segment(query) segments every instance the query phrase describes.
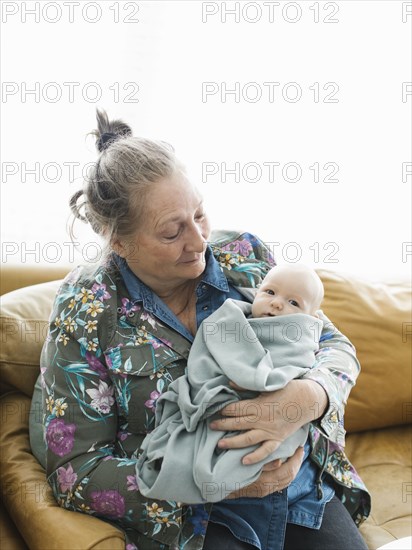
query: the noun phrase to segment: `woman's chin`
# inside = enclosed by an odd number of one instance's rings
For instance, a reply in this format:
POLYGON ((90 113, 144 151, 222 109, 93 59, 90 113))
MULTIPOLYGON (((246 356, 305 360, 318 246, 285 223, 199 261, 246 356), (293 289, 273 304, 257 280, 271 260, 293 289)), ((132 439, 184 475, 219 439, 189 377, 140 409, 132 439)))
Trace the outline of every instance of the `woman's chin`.
POLYGON ((205 268, 205 263, 204 258, 199 258, 201 259, 196 259, 192 261, 184 262, 180 262, 179 267, 181 271, 185 273, 188 278, 193 278, 197 277, 202 274, 205 268))

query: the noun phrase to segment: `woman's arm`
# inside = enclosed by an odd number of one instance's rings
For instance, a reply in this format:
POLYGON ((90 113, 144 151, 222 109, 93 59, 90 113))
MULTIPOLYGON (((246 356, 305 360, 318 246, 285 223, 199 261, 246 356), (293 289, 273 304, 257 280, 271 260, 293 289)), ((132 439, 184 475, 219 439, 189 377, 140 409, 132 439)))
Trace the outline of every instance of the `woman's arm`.
POLYGON ((342 334, 320 310, 319 317, 324 323, 319 343, 319 350, 316 354, 316 362, 313 368, 304 375, 303 379, 317 382, 322 387, 328 398, 328 404, 326 412, 319 409, 312 419, 320 430, 331 440, 343 446, 345 445, 345 431, 343 426, 344 410, 351 390, 355 384, 360 372, 360 365, 356 355, 356 350, 347 337, 342 334))
POLYGON ((100 299, 97 299, 93 289, 64 285, 60 291, 56 301, 49 334, 42 353, 41 365, 44 376, 43 401, 44 407, 45 436, 47 447, 47 475, 57 501, 61 507, 113 520, 151 536, 157 533, 157 539, 169 545, 179 529, 181 509, 170 503, 157 503, 140 495, 136 481, 135 472, 136 460, 125 457, 121 450, 121 437, 118 433, 118 399, 100 343, 109 340, 104 331, 114 330, 116 309, 107 305, 105 298, 105 290, 100 288, 100 299), (163 525, 159 523, 158 509, 167 520, 163 525))

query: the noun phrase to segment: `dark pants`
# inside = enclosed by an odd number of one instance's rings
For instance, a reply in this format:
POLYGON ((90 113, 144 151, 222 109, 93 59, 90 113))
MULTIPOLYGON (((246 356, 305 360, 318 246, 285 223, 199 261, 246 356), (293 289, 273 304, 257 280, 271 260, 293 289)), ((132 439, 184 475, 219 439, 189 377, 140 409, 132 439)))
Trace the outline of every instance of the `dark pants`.
MULTIPOLYGON (((325 507, 321 529, 316 530, 292 524, 287 524, 285 539, 284 550, 368 550, 366 545, 351 517, 339 499, 335 496, 325 507)), ((206 534, 204 550, 256 550, 256 548, 235 538, 228 529, 221 525, 209 522, 206 534)))

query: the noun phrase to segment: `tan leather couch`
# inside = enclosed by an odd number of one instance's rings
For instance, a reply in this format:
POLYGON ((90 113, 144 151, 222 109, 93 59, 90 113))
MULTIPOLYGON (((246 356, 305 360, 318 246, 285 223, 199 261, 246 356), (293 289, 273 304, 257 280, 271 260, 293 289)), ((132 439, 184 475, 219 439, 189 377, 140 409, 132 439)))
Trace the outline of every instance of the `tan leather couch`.
MULTIPOLYGON (((372 494, 372 514, 360 529, 371 550, 396 539, 412 535, 411 425, 412 411, 411 384, 411 349, 412 331, 410 286, 404 282, 376 284, 351 276, 325 271, 318 271, 325 285, 326 294, 323 309, 339 329, 350 338, 356 347, 363 370, 357 385, 352 391, 346 411, 347 452, 372 494)), ((25 549, 124 549, 124 538, 119 530, 95 518, 59 508, 54 500, 43 470, 31 453, 28 430, 31 396, 39 370, 40 353, 47 329, 47 321, 53 298, 59 283, 55 281, 19 289, 2 296, 1 329, 2 345, 0 359, 0 410, 1 418, 0 451, 1 467, 0 546, 2 550, 25 549)), ((2 274, 2 293, 26 285, 63 277, 69 269, 22 268, 6 268, 2 274)))

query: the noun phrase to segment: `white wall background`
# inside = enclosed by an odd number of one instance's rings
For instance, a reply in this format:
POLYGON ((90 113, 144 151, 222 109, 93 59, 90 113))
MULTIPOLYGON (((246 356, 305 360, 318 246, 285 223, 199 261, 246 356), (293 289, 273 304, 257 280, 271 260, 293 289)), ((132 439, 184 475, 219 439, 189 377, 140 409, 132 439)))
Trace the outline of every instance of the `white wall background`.
POLYGON ((190 1, 2 2, 1 203, 2 263, 80 263, 94 259, 96 237, 77 224, 80 253, 73 254, 66 228, 69 196, 81 186, 83 166, 96 159, 93 140, 84 138, 95 125, 95 107, 105 108, 111 117, 120 117, 131 124, 136 134, 172 142, 204 196, 214 227, 239 228, 254 232, 272 244, 279 262, 299 259, 318 267, 354 273, 373 279, 410 276, 412 262, 411 225, 411 107, 412 103, 411 44, 412 3, 393 0, 318 2, 208 2, 190 1), (223 170, 239 167, 240 178, 223 170), (315 181, 314 165, 319 162, 319 181, 315 181), (238 87, 238 96, 223 92, 238 87), (332 183, 326 177, 335 172, 332 183))

